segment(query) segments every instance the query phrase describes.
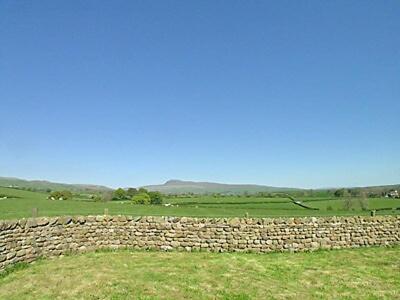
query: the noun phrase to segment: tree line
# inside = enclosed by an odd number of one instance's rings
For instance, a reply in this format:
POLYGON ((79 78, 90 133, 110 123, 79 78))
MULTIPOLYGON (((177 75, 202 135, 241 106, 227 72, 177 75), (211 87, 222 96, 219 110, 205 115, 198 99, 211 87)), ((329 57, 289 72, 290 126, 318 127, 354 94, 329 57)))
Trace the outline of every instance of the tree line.
POLYGON ((130 200, 135 204, 142 204, 147 205, 149 204, 154 205, 158 205, 162 204, 163 200, 163 196, 160 192, 154 191, 149 191, 144 188, 138 188, 140 189, 132 188, 125 189, 121 188, 117 188, 113 193, 113 197, 112 200, 120 200, 118 201, 126 200, 130 200))
POLYGON ((152 205, 158 205, 162 204, 163 200, 163 195, 159 192, 149 191, 143 188, 135 189, 137 188, 129 188, 127 189, 119 188, 113 191, 94 194, 90 195, 74 194, 70 191, 66 190, 58 191, 51 191, 47 199, 52 200, 69 200, 73 198, 81 198, 85 199, 89 198, 94 201, 98 202, 117 201, 123 201, 128 200, 135 204, 152 205))

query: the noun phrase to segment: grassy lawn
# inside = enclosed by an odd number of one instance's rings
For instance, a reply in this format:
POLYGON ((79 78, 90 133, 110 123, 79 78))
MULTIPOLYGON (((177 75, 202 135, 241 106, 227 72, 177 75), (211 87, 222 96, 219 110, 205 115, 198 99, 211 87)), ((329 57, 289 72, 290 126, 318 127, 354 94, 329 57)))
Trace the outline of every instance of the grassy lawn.
MULTIPOLYGON (((354 207, 347 211, 343 209, 344 200, 339 198, 300 198, 305 204, 321 209, 317 211, 305 209, 293 204, 288 198, 223 197, 217 198, 209 196, 205 196, 194 198, 179 198, 165 199, 164 203, 171 203, 175 205, 169 207, 144 205, 134 205, 127 201, 95 202, 78 198, 66 201, 47 200, 48 194, 35 192, 25 191, 8 188, 0 188, 0 195, 7 195, 8 199, 0 199, 0 219, 13 219, 31 216, 32 208, 39 208, 39 216, 76 215, 103 214, 106 207, 110 214, 145 215, 191 216, 206 217, 231 217, 236 216, 243 217, 247 214, 252 217, 297 216, 318 216, 341 215, 368 215, 369 211, 362 211, 357 199, 354 199, 354 207)), ((369 209, 373 209, 385 207, 400 207, 400 199, 372 198, 367 200, 369 209)), ((392 211, 379 212, 385 214, 400 213, 400 210, 392 211)))
POLYGON ((369 248, 308 253, 245 254, 225 253, 139 252, 124 250, 113 252, 97 252, 38 261, 24 268, 15 270, 0 278, 0 299, 226 299, 396 299, 400 298, 400 247, 393 248, 369 248))

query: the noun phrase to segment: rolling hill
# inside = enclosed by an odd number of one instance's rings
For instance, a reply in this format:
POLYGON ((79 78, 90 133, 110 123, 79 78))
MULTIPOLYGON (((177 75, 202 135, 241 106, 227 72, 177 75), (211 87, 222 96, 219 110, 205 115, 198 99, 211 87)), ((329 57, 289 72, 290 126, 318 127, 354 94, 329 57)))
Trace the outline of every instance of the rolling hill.
MULTIPOLYGON (((240 194, 247 193, 252 194, 260 192, 282 192, 305 191, 305 189, 284 187, 276 187, 263 185, 249 184, 226 184, 210 182, 201 182, 178 180, 169 180, 163 184, 155 185, 147 185, 143 187, 150 191, 158 191, 167 194, 182 194, 186 193, 203 194, 221 193, 222 194, 240 194)), ((50 190, 54 191, 65 190, 69 190, 76 193, 94 193, 112 191, 113 189, 102 185, 82 184, 75 184, 57 183, 44 180, 27 180, 11 177, 0 177, 0 187, 11 187, 20 189, 40 191, 44 192, 50 190)), ((395 185, 372 186, 358 187, 347 187, 346 189, 362 191, 368 193, 375 193, 379 194, 393 190, 400 190, 400 184, 395 185)), ((315 189, 315 191, 333 191, 341 187, 331 188, 315 189)))
POLYGON ((152 191, 157 191, 168 194, 177 194, 188 193, 201 194, 214 193, 235 194, 239 194, 247 192, 249 193, 266 192, 279 192, 299 190, 301 189, 288 188, 284 187, 274 187, 261 185, 247 184, 225 184, 209 182, 200 182, 177 180, 170 180, 160 185, 150 185, 144 186, 147 190, 152 191))
POLYGON ((82 184, 74 184, 56 183, 48 181, 42 180, 26 180, 17 178, 9 177, 0 177, 0 187, 11 187, 25 189, 32 189, 38 191, 43 191, 50 190, 54 191, 63 190, 68 190, 79 193, 86 192, 92 193, 93 192, 101 192, 113 190, 105 186, 98 185, 82 184))

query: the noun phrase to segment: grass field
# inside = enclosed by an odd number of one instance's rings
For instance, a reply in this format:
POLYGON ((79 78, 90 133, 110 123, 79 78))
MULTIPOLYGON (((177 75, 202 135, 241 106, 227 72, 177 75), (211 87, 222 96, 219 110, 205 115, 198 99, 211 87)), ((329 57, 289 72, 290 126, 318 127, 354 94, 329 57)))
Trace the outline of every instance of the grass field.
MULTIPOLYGON (((366 299, 400 299, 400 247, 387 248, 369 248, 334 251, 319 251, 311 253, 275 253, 266 255, 230 253, 141 252, 125 250, 113 252, 96 252, 50 259, 39 260, 30 265, 17 265, 0 275, 0 299, 225 299, 366 299)), ((103 214, 106 207, 110 214, 224 217, 229 216, 272 217, 277 216, 346 215, 369 214, 369 211, 362 210, 359 199, 353 199, 352 210, 344 210, 344 199, 324 197, 301 198, 302 203, 320 210, 304 209, 286 198, 226 197, 205 196, 190 198, 173 198, 164 200, 172 206, 134 205, 126 201, 96 202, 80 198, 64 201, 47 200, 48 194, 0 187, 0 219, 31 217, 32 207, 39 208, 39 216, 103 214)), ((370 198, 367 204, 369 209, 390 208, 400 207, 400 199, 370 198)), ((400 210, 386 210, 379 213, 399 213, 400 210)))
POLYGON ((16 269, 0 278, 0 299, 165 299, 340 299, 400 299, 400 247, 392 248, 369 248, 334 251, 320 251, 312 253, 278 253, 265 255, 253 254, 224 253, 138 252, 124 250, 113 252, 96 252, 79 255, 37 261, 32 265, 16 269))
MULTIPOLYGON (((78 198, 66 201, 56 201, 47 199, 48 194, 44 193, 26 191, 8 188, 0 188, 0 198, 6 194, 7 199, 0 199, 0 219, 12 219, 32 216, 32 208, 38 208, 40 216, 75 215, 104 214, 104 208, 108 208, 110 214, 145 215, 191 216, 208 217, 224 217, 237 216, 242 217, 247 214, 252 217, 297 216, 362 215, 369 214, 369 211, 362 211, 358 199, 353 199, 354 205, 351 210, 344 210, 344 199, 325 197, 300 198, 303 203, 321 210, 308 210, 294 204, 286 198, 224 197, 203 196, 194 198, 177 198, 165 199, 164 203, 172 203, 171 207, 143 205, 134 205, 126 201, 96 202, 78 198)), ((376 198, 368 198, 368 209, 391 208, 400 207, 400 199, 376 198)), ((400 213, 400 210, 386 210, 379 213, 386 214, 400 213)))

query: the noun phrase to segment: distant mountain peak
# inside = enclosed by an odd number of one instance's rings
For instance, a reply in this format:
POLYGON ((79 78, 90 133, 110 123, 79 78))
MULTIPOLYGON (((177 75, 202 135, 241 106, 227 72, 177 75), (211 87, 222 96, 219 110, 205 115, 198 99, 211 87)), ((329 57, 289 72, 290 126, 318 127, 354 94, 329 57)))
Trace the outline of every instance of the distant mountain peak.
POLYGON ((163 184, 166 185, 175 185, 185 183, 185 181, 180 180, 176 179, 172 179, 167 181, 163 184))
POLYGON ((174 193, 178 194, 183 193, 189 193, 201 194, 214 193, 237 194, 246 193, 269 192, 274 192, 292 190, 296 190, 296 189, 281 187, 275 187, 259 185, 249 184, 228 184, 209 182, 202 182, 188 181, 175 179, 167 180, 164 184, 156 185, 150 185, 143 187, 151 191, 159 191, 165 193, 174 193))

